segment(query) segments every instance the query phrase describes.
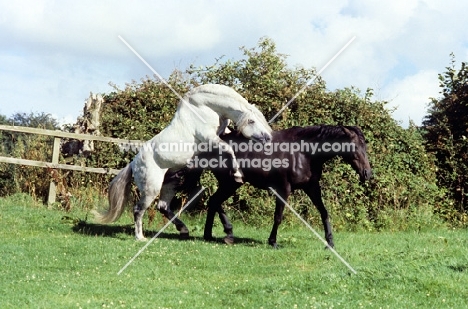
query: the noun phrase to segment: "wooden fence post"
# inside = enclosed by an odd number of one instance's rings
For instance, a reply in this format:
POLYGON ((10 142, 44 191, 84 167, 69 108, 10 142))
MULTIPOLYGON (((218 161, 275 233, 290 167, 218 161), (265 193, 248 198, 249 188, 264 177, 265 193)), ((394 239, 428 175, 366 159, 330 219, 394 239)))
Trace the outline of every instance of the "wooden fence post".
MULTIPOLYGON (((55 137, 54 140, 52 158, 52 164, 58 164, 59 160, 60 149, 61 139, 60 137, 55 137)), ((51 179, 49 187, 48 204, 52 204, 55 203, 56 199, 56 184, 53 179, 51 179)))

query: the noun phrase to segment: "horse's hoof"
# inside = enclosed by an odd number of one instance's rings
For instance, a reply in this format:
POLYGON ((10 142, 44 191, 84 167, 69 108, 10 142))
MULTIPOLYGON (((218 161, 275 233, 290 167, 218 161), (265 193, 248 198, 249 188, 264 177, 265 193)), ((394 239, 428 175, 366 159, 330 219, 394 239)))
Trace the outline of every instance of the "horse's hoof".
POLYGON ((270 245, 275 249, 279 249, 278 244, 277 245, 276 241, 269 241, 271 240, 268 241, 269 245, 270 245))
POLYGON ((185 226, 181 226, 183 227, 177 228, 180 234, 189 234, 189 229, 185 226))
POLYGON ((235 182, 243 184, 244 182, 242 176, 235 176, 234 178, 235 182))
POLYGON ((243 181, 243 177, 241 173, 238 171, 233 174, 235 182, 241 183, 245 183, 243 181))
POLYGON ((185 240, 189 239, 189 234, 188 232, 184 233, 181 232, 179 235, 179 239, 181 240, 185 240))
POLYGON ((140 241, 144 242, 148 240, 147 239, 146 237, 140 237, 135 239, 136 241, 140 241))
POLYGON ((223 239, 225 243, 225 244, 229 245, 233 245, 234 243, 234 237, 232 236, 227 236, 223 239))

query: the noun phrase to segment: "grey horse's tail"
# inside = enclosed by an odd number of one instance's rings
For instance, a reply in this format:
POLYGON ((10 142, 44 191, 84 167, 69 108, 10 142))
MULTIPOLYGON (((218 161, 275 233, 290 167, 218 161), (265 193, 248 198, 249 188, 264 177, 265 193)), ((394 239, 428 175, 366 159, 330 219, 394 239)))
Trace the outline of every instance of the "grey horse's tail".
POLYGON ((115 221, 119 219, 124 210, 127 203, 131 188, 132 172, 132 165, 130 162, 126 167, 122 169, 119 173, 111 182, 109 186, 108 195, 109 205, 109 209, 103 212, 93 211, 94 216, 96 221, 100 223, 110 223, 115 221))

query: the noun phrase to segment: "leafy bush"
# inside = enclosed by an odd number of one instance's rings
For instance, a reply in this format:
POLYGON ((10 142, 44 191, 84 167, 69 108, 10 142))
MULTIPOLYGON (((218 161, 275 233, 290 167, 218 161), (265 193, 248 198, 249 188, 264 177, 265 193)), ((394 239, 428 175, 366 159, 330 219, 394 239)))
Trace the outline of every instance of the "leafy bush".
MULTIPOLYGON (((43 168, 0 163, 0 196, 4 196, 12 194, 16 192, 24 192, 28 193, 35 198, 45 202, 47 198, 50 180, 49 170, 43 168)), ((0 135, 1 142, 0 154, 4 156, 8 156, 25 159, 50 162, 52 155, 53 137, 23 133, 3 131, 0 135)), ((5 124, 14 124, 20 126, 32 127, 46 129, 58 129, 58 123, 50 114, 40 113, 17 113, 9 118, 3 117, 2 122, 5 124)))
POLYGON ((439 186, 446 189, 447 197, 450 202, 443 207, 437 207, 438 212, 450 221, 465 225, 468 224, 468 113, 468 71, 467 64, 462 62, 460 70, 456 71, 454 56, 452 55, 452 66, 447 68, 447 72, 439 75, 442 98, 432 100, 428 114, 422 124, 425 131, 426 145, 428 152, 435 155, 437 167, 437 177, 439 186))

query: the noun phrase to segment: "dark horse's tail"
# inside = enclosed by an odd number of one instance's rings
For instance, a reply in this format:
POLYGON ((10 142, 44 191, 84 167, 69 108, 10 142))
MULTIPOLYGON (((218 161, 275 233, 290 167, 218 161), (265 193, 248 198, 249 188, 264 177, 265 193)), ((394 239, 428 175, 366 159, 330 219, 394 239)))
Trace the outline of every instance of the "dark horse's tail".
POLYGON ((130 162, 126 167, 122 169, 119 173, 111 182, 109 186, 108 195, 109 205, 109 209, 103 212, 93 211, 94 216, 96 221, 100 223, 110 223, 115 221, 120 218, 120 217, 123 212, 128 201, 131 189, 132 171, 132 165, 130 162))

